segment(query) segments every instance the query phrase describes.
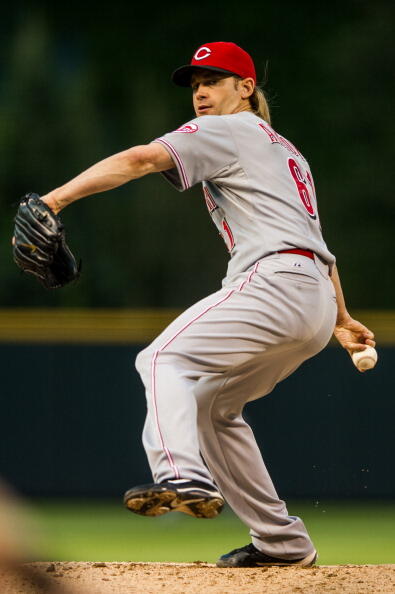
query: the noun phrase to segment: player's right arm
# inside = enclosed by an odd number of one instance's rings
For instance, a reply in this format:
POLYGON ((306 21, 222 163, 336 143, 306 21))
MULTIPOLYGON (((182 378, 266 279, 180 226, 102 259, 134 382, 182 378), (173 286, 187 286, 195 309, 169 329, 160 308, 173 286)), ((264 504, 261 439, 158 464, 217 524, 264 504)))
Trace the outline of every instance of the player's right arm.
POLYGON ((355 352, 364 350, 366 346, 375 346, 374 335, 370 330, 358 321, 352 318, 346 307, 345 301, 338 272, 335 264, 332 270, 331 279, 335 289, 337 306, 338 310, 336 323, 334 331, 334 335, 340 343, 351 355, 355 352))
POLYGON ((164 171, 175 167, 173 160, 168 151, 161 145, 157 143, 153 143, 146 145, 136 146, 111 156, 97 163, 64 185, 50 192, 41 198, 56 214, 73 202, 84 197, 109 190, 151 173, 164 171))

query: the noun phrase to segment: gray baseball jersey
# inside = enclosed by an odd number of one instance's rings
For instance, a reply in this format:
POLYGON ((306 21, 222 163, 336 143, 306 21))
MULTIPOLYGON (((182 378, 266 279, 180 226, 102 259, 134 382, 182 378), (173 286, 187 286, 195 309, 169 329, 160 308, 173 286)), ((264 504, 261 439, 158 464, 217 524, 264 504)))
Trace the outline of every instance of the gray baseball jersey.
POLYGON ((307 359, 320 351, 329 341, 336 319, 336 299, 328 271, 334 259, 322 239, 312 177, 307 162, 294 146, 278 134, 263 120, 249 112, 230 115, 201 117, 156 140, 168 149, 177 167, 163 174, 177 189, 183 190, 202 180, 208 208, 227 245, 231 258, 223 287, 186 310, 137 356, 136 365, 146 389, 147 415, 143 435, 143 441, 155 483, 174 478, 216 483, 235 513, 248 525, 254 545, 271 556, 292 560, 314 555, 314 547, 301 519, 290 515, 275 490, 251 430, 242 415, 245 403, 265 395, 307 359), (318 255, 313 258, 297 253, 277 253, 292 248, 309 250, 318 255))
POLYGON ((292 248, 311 250, 331 266, 335 260, 323 240, 319 220, 313 178, 307 161, 294 145, 277 133, 262 119, 250 112, 243 112, 235 114, 218 116, 203 116, 189 122, 178 129, 155 140, 165 146, 173 158, 176 168, 162 173, 180 192, 199 182, 203 182, 203 189, 208 209, 231 254, 224 285, 229 284, 236 275, 250 268, 257 261, 270 254, 292 248))

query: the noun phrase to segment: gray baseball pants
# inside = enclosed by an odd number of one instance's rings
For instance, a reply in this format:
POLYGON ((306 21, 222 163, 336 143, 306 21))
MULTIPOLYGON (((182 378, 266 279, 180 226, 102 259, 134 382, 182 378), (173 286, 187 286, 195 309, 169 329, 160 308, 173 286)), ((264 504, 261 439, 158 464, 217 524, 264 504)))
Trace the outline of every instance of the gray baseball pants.
POLYGON ((333 284, 328 276, 328 268, 316 257, 315 261, 301 255, 289 254, 275 254, 261 260, 250 270, 239 275, 220 290, 195 304, 179 316, 137 357, 136 365, 146 389, 148 410, 143 435, 143 440, 154 481, 159 482, 172 478, 184 478, 216 484, 235 513, 249 527, 254 545, 268 555, 289 560, 305 557, 315 549, 301 519, 288 514, 285 503, 279 499, 263 460, 251 429, 241 415, 244 405, 271 392, 276 384, 288 376, 306 360, 321 351, 328 342, 333 332, 337 309, 333 284))

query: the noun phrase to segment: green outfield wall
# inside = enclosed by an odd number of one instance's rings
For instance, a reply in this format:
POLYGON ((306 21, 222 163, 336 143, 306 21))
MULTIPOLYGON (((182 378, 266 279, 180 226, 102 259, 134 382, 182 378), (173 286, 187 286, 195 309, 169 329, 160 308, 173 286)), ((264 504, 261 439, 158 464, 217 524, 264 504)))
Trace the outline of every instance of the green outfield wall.
MULTIPOLYGON (((0 349, 2 382, 0 473, 22 492, 29 495, 62 496, 118 496, 127 487, 151 479, 140 438, 145 414, 145 396, 133 362, 137 352, 179 312, 175 310, 4 310, 0 312, 0 349)), ((266 462, 281 496, 306 497, 395 497, 395 479, 393 471, 395 403, 393 385, 395 354, 394 312, 372 312, 356 312, 359 318, 375 330, 378 339, 379 361, 375 370, 362 374, 356 372, 346 352, 332 344, 316 357, 308 361, 268 396, 246 407, 245 416, 254 429, 266 462)))

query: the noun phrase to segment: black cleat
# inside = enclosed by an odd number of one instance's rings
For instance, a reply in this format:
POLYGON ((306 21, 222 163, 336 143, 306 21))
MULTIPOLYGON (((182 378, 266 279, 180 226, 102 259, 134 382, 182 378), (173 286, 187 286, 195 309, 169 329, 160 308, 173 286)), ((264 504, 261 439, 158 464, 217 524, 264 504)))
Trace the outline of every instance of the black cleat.
POLYGON ((221 512, 224 505, 224 501, 221 495, 217 490, 206 483, 184 479, 176 479, 158 483, 154 483, 135 487, 127 491, 124 496, 124 504, 131 511, 141 515, 154 517, 159 516, 171 511, 177 511, 182 512, 197 518, 214 518, 221 512))
POLYGON ((266 555, 266 554, 260 551, 251 543, 243 547, 233 550, 227 554, 223 555, 216 563, 217 567, 252 567, 275 566, 294 566, 309 567, 315 564, 317 557, 316 550, 304 558, 289 560, 280 559, 266 555))

